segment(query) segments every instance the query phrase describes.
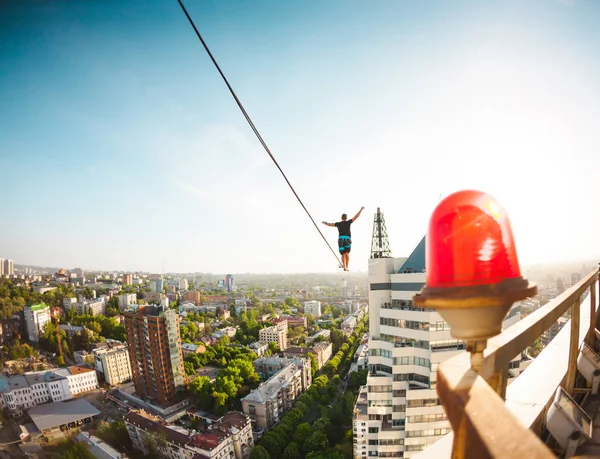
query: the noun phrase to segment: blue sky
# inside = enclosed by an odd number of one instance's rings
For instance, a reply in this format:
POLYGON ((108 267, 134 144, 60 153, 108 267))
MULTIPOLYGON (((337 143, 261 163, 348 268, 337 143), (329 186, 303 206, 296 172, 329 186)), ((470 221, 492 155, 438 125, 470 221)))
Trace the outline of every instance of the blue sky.
MULTIPOLYGON (((428 219, 440 196, 469 187, 492 193, 509 210, 522 264, 600 256, 594 236, 600 220, 595 198, 600 167, 598 129, 600 122, 600 4, 592 1, 306 1, 186 1, 186 6, 241 100, 317 222, 337 220, 342 212, 353 214, 363 205, 367 208, 353 228, 352 270, 366 270, 373 216, 377 205, 384 210, 394 256, 407 256, 426 231, 428 219)), ((0 256, 20 263, 97 269, 152 270, 181 271, 222 272, 312 272, 337 270, 333 257, 250 130, 175 1, 90 1, 40 2, 12 0, 0 8, 0 187, 1 196, 0 256)), ((321 227, 334 248, 336 230, 321 227)))

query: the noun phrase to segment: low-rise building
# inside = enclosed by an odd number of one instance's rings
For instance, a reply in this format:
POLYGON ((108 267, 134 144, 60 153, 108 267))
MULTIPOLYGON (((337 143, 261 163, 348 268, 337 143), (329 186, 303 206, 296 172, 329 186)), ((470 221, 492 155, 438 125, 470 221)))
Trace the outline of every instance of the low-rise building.
POLYGON ((234 338, 236 336, 237 330, 235 327, 224 327, 224 328, 217 330, 212 335, 218 339, 222 337, 227 336, 230 338, 234 338))
POLYGON ((184 343, 182 345, 182 352, 184 357, 190 354, 198 354, 206 352, 206 348, 204 344, 200 344, 184 343))
MULTIPOLYGON (((269 429, 273 427, 293 405, 293 402, 308 388, 305 383, 306 377, 306 367, 307 363, 303 362, 299 364, 293 363, 287 365, 264 383, 241 400, 244 413, 250 417, 254 426, 264 429, 269 429)), ((310 362, 307 366, 310 368, 310 362)), ((307 373, 310 375, 310 369, 307 373)), ((309 382, 312 383, 311 377, 309 382)))
POLYGON ((56 374, 66 377, 68 381, 70 393, 74 396, 81 393, 96 389, 99 387, 95 369, 84 365, 78 365, 52 370, 56 374))
POLYGON ((75 351, 73 352, 74 360, 76 364, 94 364, 94 355, 84 350, 78 350, 80 351, 75 351))
POLYGON ((332 343, 328 342, 318 342, 314 346, 306 348, 296 347, 290 347, 283 352, 284 357, 295 358, 308 358, 308 354, 312 354, 316 360, 318 369, 322 368, 332 356, 332 343))
POLYGON ((167 458, 178 459, 200 458, 205 459, 247 459, 254 444, 250 418, 239 412, 230 412, 212 423, 205 432, 197 433, 165 422, 143 411, 131 410, 124 418, 128 433, 134 447, 148 455, 148 437, 152 437, 157 446, 160 455, 167 458))
POLYGON ((268 349, 268 345, 269 344, 258 341, 253 343, 248 346, 251 350, 255 352, 255 353, 259 358, 265 355, 265 354, 268 349))
POLYGON ((272 342, 277 344, 280 350, 285 350, 287 347, 287 330, 281 330, 276 327, 278 326, 272 326, 259 330, 259 341, 265 343, 270 343, 272 342))
POLYGON ((307 327, 307 320, 306 316, 288 316, 287 318, 288 326, 293 327, 299 326, 306 327, 307 327))
POLYGON ((97 298, 88 299, 82 298, 72 305, 78 315, 105 315, 106 311, 106 303, 104 298, 97 298))
POLYGON ((346 336, 349 336, 352 332, 358 323, 357 318, 355 315, 349 315, 344 318, 344 319, 340 325, 341 330, 343 331, 346 336))
POLYGON ((330 338, 331 332, 329 329, 322 329, 324 330, 320 330, 312 335, 312 336, 306 338, 306 344, 310 344, 319 338, 323 338, 327 340, 331 339, 330 338))
POLYGON ((93 369, 83 366, 72 366, 66 368, 35 372, 27 372, 22 375, 10 376, 11 377, 0 376, 0 392, 2 396, 2 404, 7 410, 10 417, 19 417, 24 410, 43 403, 69 400, 75 395, 98 387, 96 374, 93 369))
POLYGON ((315 317, 316 318, 320 317, 322 315, 321 310, 321 302, 319 301, 311 300, 313 301, 308 301, 304 302, 304 310, 305 314, 309 314, 315 317))

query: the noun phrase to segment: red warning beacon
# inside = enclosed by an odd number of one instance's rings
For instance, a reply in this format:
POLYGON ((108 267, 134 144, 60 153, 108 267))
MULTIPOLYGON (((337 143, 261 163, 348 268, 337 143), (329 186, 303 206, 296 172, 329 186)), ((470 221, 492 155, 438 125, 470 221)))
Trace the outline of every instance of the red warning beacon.
POLYGON ((522 277, 520 269, 510 222, 504 208, 491 196, 480 191, 466 190, 454 193, 438 204, 430 219, 426 243, 426 286, 414 298, 414 305, 436 309, 450 325, 453 337, 469 341, 485 339, 500 333, 503 319, 514 302, 535 295, 538 288, 522 277))

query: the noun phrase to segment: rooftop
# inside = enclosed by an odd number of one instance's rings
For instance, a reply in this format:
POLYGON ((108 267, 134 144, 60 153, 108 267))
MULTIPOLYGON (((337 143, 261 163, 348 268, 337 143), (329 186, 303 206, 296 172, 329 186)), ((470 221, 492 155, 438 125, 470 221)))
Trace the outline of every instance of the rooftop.
POLYGON ((264 383, 257 389, 248 394, 243 400, 254 403, 264 403, 272 398, 282 389, 288 386, 293 379, 303 368, 296 364, 291 364, 280 371, 264 383))
POLYGON ((30 409, 28 413, 37 428, 42 431, 101 414, 96 408, 84 399, 79 399, 62 402, 54 402, 36 406, 30 409))
POLYGON ((33 305, 28 308, 32 311, 36 311, 49 308, 49 306, 44 303, 33 305))

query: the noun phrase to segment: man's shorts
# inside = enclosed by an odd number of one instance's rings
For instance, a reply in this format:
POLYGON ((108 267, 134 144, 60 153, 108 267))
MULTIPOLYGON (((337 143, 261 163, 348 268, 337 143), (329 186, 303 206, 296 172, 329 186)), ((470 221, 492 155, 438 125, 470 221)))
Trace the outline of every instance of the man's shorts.
POLYGON ((339 250, 340 254, 350 253, 351 249, 351 241, 350 237, 346 236, 340 236, 338 240, 338 242, 339 250))

